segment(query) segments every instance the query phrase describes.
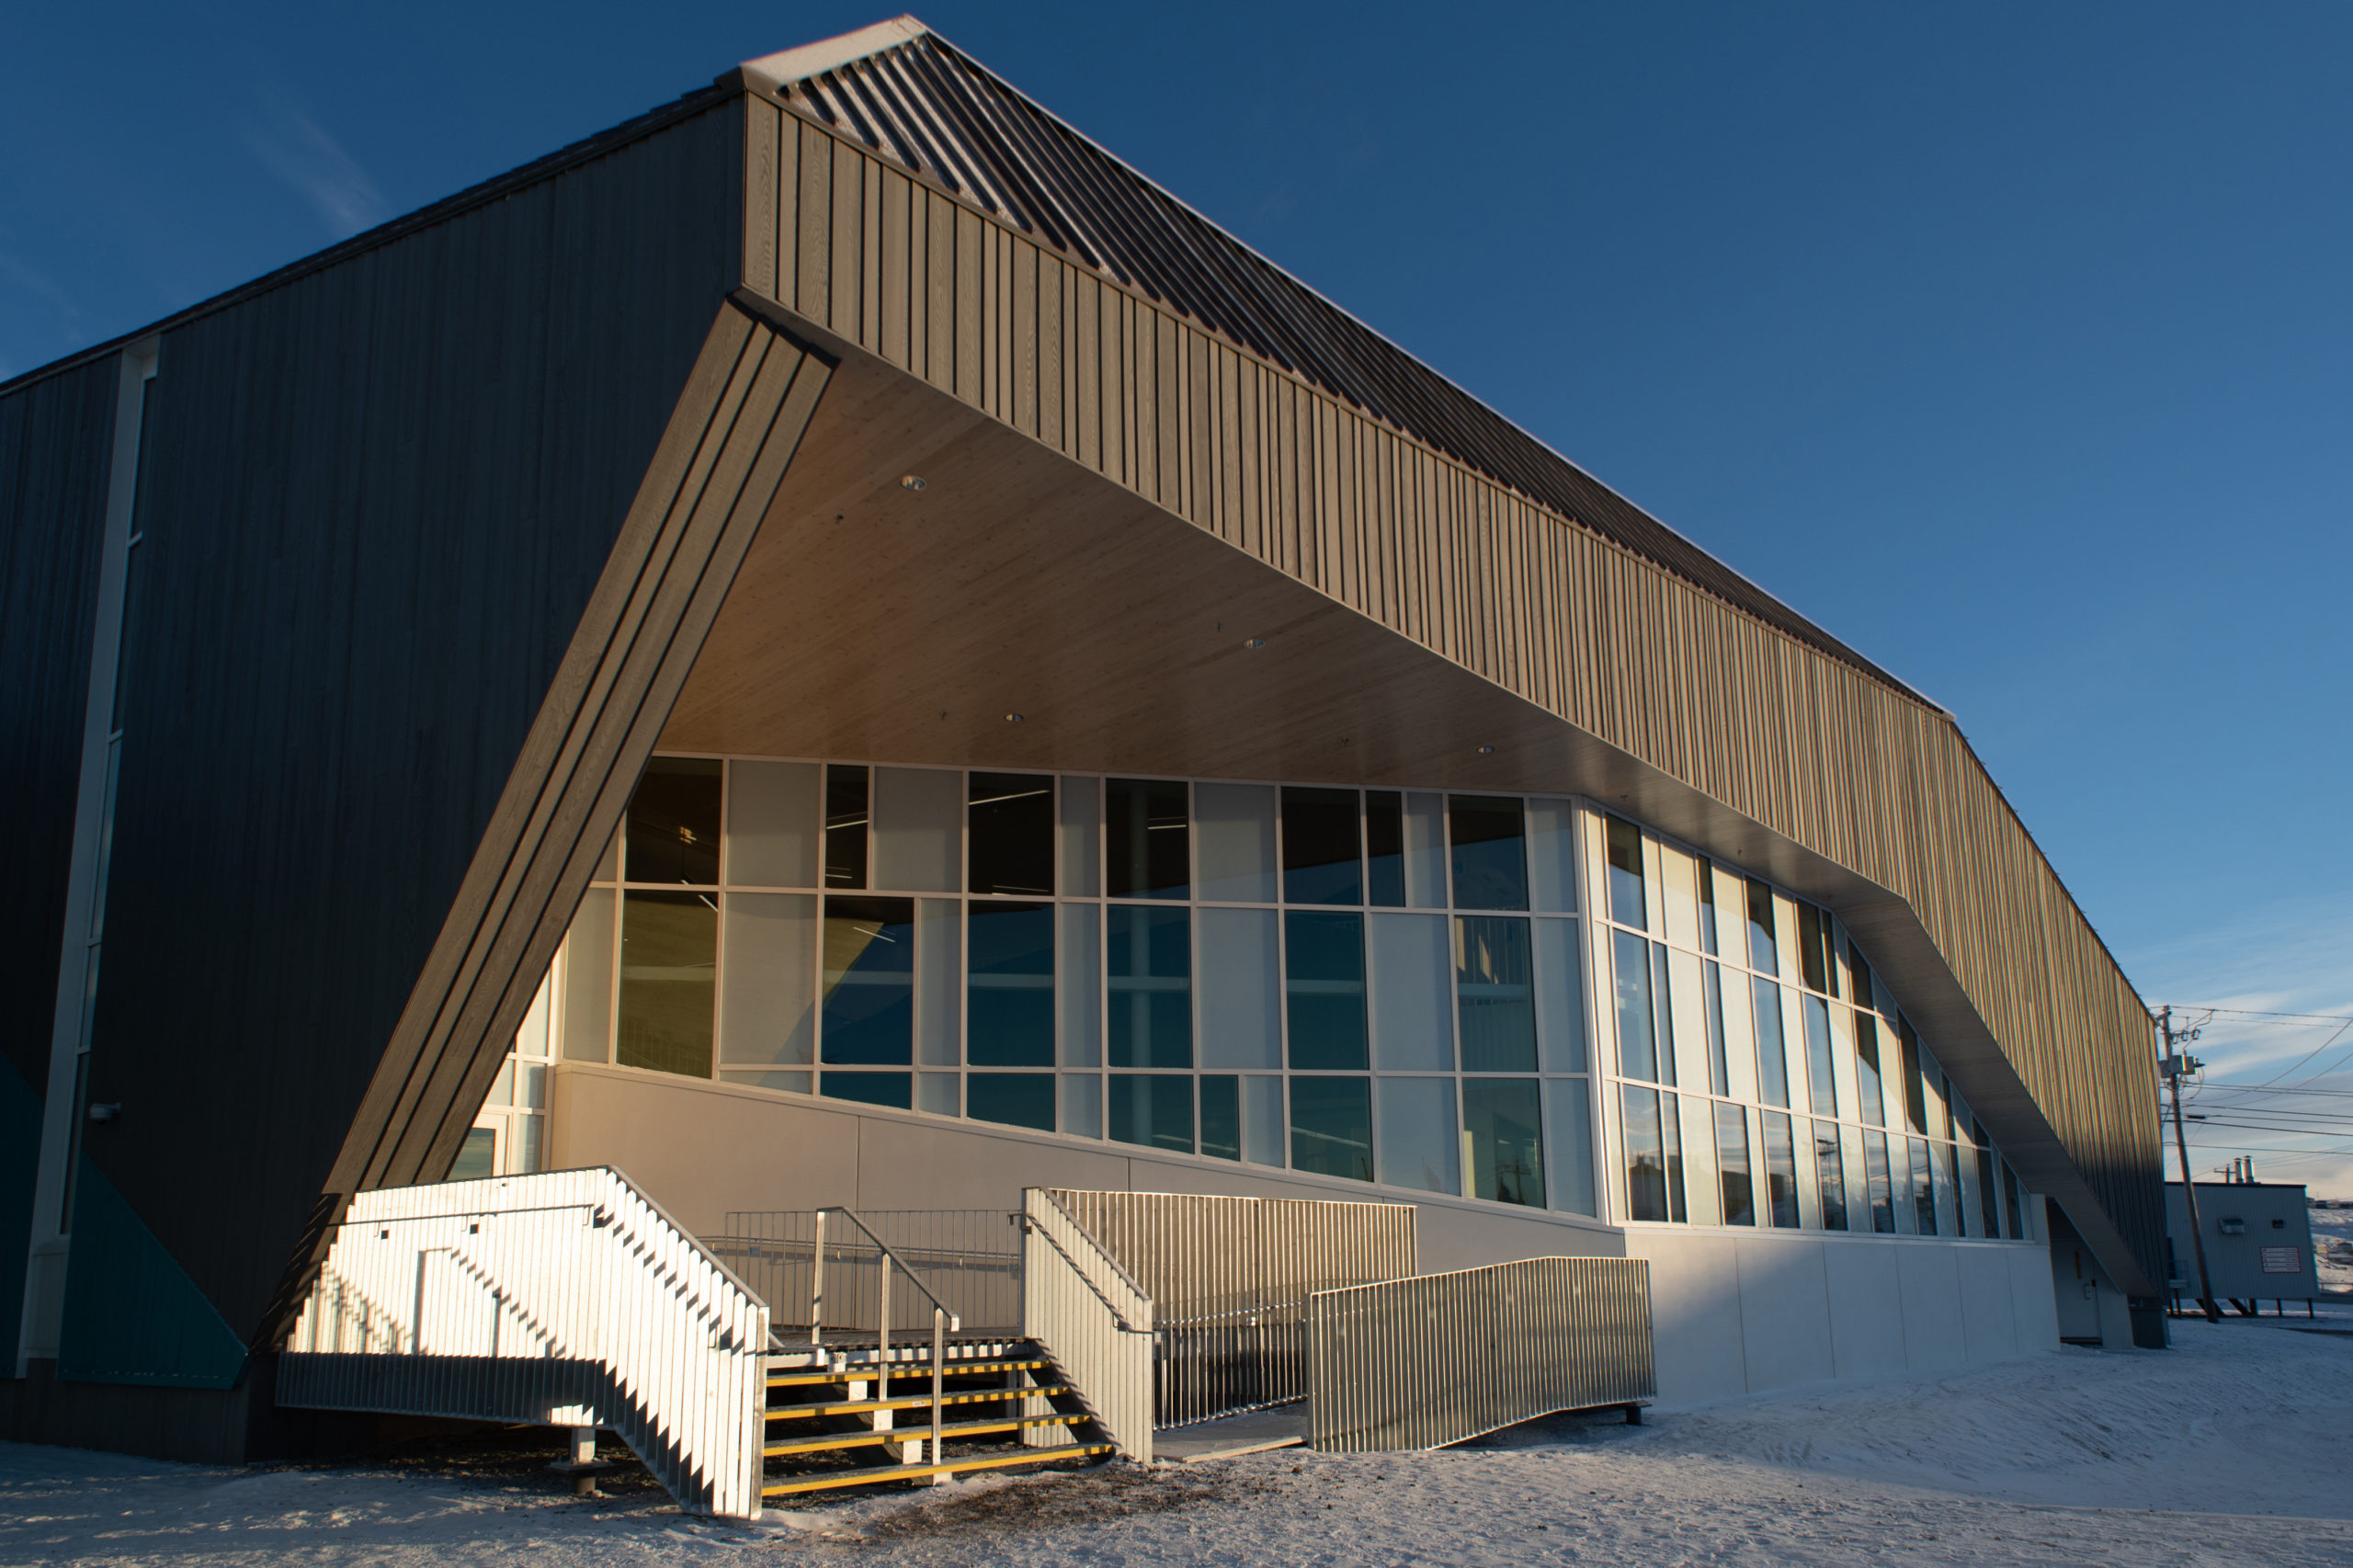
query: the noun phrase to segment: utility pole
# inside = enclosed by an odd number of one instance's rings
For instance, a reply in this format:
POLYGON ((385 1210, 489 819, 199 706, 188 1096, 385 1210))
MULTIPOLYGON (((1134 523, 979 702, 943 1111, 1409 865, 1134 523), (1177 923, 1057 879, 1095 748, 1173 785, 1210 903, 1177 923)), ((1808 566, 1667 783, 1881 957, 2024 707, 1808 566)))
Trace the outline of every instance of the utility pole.
POLYGON ((2171 1088, 2173 1119, 2177 1151, 2184 1179, 2186 1207, 2199 1279, 2200 1301, 2210 1323, 2220 1323, 2222 1317, 2211 1292, 2192 1171, 2187 1152, 2181 1100, 2181 1077, 2199 1070, 2203 1063, 2177 1052, 2177 1044, 2195 1039, 2200 1030, 2191 1029, 2177 1034, 2171 1024, 2171 1006, 2163 1008, 2159 1022, 2165 1051, 2160 1072, 2171 1088))

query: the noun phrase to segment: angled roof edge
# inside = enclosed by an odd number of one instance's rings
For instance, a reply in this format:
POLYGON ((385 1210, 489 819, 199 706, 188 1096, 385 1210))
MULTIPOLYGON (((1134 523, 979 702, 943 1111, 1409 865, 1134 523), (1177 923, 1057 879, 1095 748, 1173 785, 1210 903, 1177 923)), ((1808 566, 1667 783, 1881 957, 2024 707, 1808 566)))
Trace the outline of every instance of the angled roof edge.
MULTIPOLYGON (((1015 225, 1099 274, 1133 286, 1227 339, 1412 437, 1519 493, 1534 503, 1647 558, 1677 577, 1754 614, 1958 725, 1952 710, 1859 653, 1742 573, 1279 264, 1019 88, 910 13, 856 30, 749 61, 718 81, 763 86, 913 170, 945 184, 952 195, 1015 225), (818 78, 872 62, 923 40, 952 58, 1191 222, 1393 356, 1414 373, 1449 392, 1579 482, 1639 519, 1639 530, 1662 535, 1663 551, 1543 492, 1497 461, 1392 408, 1383 407, 1333 378, 1290 362, 1283 353, 1204 314, 1150 280, 1131 280, 1080 237, 1054 232, 1068 224, 1034 222, 995 190, 986 170, 925 167, 891 127, 873 124, 818 78), (1706 567, 1696 573, 1675 557, 1697 558, 1706 567)), ((970 165, 970 147, 949 150, 945 163, 970 165)), ((936 113, 916 136, 947 129, 936 113)))

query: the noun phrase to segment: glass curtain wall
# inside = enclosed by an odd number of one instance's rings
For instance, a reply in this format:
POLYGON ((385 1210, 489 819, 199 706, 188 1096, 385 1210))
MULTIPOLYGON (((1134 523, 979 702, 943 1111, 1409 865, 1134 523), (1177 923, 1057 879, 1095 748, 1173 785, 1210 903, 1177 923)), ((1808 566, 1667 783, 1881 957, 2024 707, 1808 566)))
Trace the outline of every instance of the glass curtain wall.
POLYGON ((1604 1023, 1609 1177, 1623 1221, 2020 1240, 2028 1204, 2014 1213, 2006 1197, 2017 1182, 1861 951, 1828 912, 1611 814, 1596 814, 1586 830, 1593 878, 1595 985, 1604 1023))
POLYGON ((654 758, 574 924, 562 1046, 563 1056, 1529 1207, 1597 1213, 1575 809, 1567 799, 1226 781, 907 768, 835 762, 665 756, 654 758))

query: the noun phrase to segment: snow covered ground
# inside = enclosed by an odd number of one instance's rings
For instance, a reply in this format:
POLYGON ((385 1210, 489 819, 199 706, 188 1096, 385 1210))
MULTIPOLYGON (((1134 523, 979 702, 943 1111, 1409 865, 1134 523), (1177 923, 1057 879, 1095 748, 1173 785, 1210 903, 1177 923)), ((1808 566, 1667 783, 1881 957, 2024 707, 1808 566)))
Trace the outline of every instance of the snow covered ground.
POLYGON ((2308 1210, 2320 1285, 2323 1290, 2335 1293, 2353 1292, 2353 1209, 2308 1210))
POLYGON ((449 1446, 361 1466, 226 1471, 0 1444, 0 1562, 187 1568, 292 1562, 310 1568, 445 1568, 479 1562, 573 1568, 783 1562, 1003 1564, 1029 1568, 1120 1568, 1203 1563, 1354 1565, 2023 1563, 2169 1566, 2353 1564, 2353 1312, 2340 1305, 2323 1320, 2177 1322, 2174 1351, 2110 1353, 2069 1349, 1935 1379, 1812 1387, 1653 1415, 1644 1427, 1570 1419, 1441 1453, 1336 1457, 1293 1449, 1144 1473, 1119 1465, 1068 1477, 995 1480, 808 1506, 749 1526, 682 1517, 642 1481, 614 1498, 574 1501, 540 1467, 546 1455, 471 1455, 449 1446))

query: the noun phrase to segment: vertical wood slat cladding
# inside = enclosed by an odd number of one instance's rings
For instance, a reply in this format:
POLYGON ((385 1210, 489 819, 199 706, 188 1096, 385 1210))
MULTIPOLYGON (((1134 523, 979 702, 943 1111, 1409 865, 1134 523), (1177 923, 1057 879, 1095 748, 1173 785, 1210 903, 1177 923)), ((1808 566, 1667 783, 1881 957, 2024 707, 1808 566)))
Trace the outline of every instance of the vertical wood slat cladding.
MULTIPOLYGON (((119 364, 110 355, 0 397, 0 794, 15 820, 34 829, 18 834, 9 851, 6 900, 0 900, 0 1053, 38 1097, 46 1089, 79 779, 119 364)), ((0 1321, 14 1323, 16 1302, 0 1309, 0 1321)))
MULTIPOLYGON (((1573 518, 1565 518, 1001 222, 917 184, 937 225, 953 213, 954 252, 910 244, 880 270, 928 306, 933 353, 893 362, 1102 474, 1908 901, 2010 1064, 2150 1275, 2161 1251, 2151 1029, 2140 1003, 1950 720, 1847 661, 1677 575, 1573 518), (1041 356, 1040 298, 1079 301, 1057 375, 1040 370, 1037 385, 1068 387, 1076 418, 1036 419, 973 360, 984 342, 1041 356), (1005 257, 993 290, 972 277, 983 255, 1005 257), (1232 378, 1189 373, 1217 355, 1231 358, 1232 378), (1420 472, 1426 486, 1381 477, 1420 472)), ((790 205, 794 161, 840 181, 843 164, 885 161, 812 119, 753 98, 779 136, 777 187, 756 193, 755 233, 790 205)), ((813 204, 804 172, 798 205, 801 255, 852 255, 870 227, 852 208, 813 204)), ((862 313, 839 312, 822 290, 778 278, 776 295, 842 337, 880 354, 862 313)))
POLYGON ((141 647, 185 653, 130 660, 91 1094, 124 1104, 123 1136, 89 1141, 93 1159, 241 1337, 258 1329, 496 809, 719 307, 741 274, 742 110, 726 99, 580 164, 165 328, 153 400, 141 647))

